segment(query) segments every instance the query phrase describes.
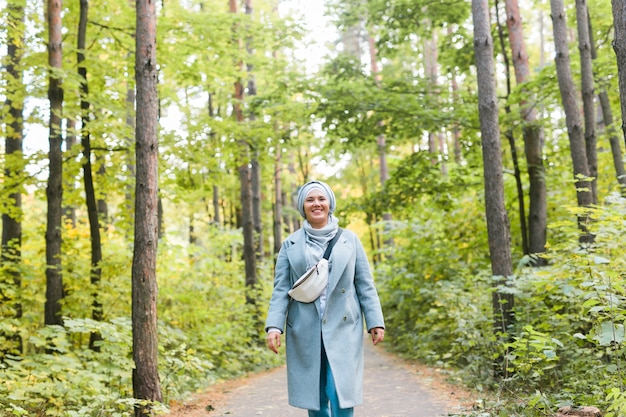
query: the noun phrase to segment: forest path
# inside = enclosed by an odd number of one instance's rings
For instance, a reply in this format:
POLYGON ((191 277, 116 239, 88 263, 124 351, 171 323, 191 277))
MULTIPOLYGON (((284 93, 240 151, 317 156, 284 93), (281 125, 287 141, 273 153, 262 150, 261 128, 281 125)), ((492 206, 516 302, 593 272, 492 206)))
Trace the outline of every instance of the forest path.
MULTIPOLYGON (((434 417, 460 414, 465 409, 463 402, 469 400, 470 394, 459 387, 448 384, 445 375, 435 369, 403 360, 383 350, 382 346, 374 346, 366 336, 365 346, 364 403, 355 408, 355 417, 434 417)), ((288 406, 287 395, 286 368, 283 366, 278 368, 214 386, 206 392, 197 395, 185 403, 172 406, 169 417, 201 417, 232 416, 249 417, 260 416, 283 417, 303 417, 307 415, 306 411, 288 406)))

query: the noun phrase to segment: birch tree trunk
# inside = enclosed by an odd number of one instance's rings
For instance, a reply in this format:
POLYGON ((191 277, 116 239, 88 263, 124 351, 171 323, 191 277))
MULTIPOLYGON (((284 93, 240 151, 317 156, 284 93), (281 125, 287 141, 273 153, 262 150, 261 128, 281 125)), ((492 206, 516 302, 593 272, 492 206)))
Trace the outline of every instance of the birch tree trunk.
MULTIPOLYGON (((504 202, 503 168, 502 164, 498 109, 494 74, 493 41, 491 35, 488 0, 472 0, 472 12, 474 27, 474 45, 477 73, 480 127, 482 146, 484 170, 484 182, 487 228, 492 271, 493 276, 497 277, 496 286, 505 285, 508 277, 512 275, 512 269, 509 222, 504 202)), ((496 288, 493 294, 492 302, 494 313, 494 329, 497 334, 506 334, 513 323, 513 317, 512 312, 514 304, 513 296, 496 288)))
MULTIPOLYGON (((558 82, 563 106, 565 114, 569 140, 577 198, 578 207, 589 207, 593 202, 586 149, 577 101, 576 90, 571 72, 568 45, 568 33, 563 0, 550 0, 556 54, 555 58, 558 82)), ((578 214, 578 222, 581 233, 580 242, 590 241, 592 238, 587 229, 588 214, 578 214)))
MULTIPOLYGON (((543 164, 543 130, 537 122, 537 113, 533 104, 524 99, 520 104, 521 115, 524 121, 523 130, 523 135, 529 180, 528 245, 528 250, 531 255, 545 253, 547 223, 547 209, 545 177, 545 170, 543 164)), ((507 0, 505 4, 507 19, 507 25, 513 65, 517 84, 525 91, 523 84, 528 81, 530 74, 530 69, 523 31, 522 21, 517 0, 507 0)), ((546 264, 544 258, 538 257, 533 260, 533 264, 538 266, 546 264)))
POLYGON ((47 203, 46 250, 46 296, 44 320, 45 325, 63 325, 61 302, 64 295, 61 265, 61 254, 62 202, 63 192, 62 183, 63 171, 62 136, 61 125, 63 105, 63 92, 60 71, 62 67, 62 0, 47 0, 48 42, 48 63, 50 68, 48 94, 50 105, 49 134, 49 174, 46 191, 47 203))
POLYGON ((155 2, 148 0, 136 0, 136 30, 135 73, 137 90, 136 131, 136 168, 134 249, 132 267, 132 305, 133 359, 136 366, 133 370, 133 383, 134 397, 139 400, 144 400, 135 408, 135 417, 153 416, 153 402, 162 402, 162 396, 158 368, 157 298, 158 294, 156 269, 158 234, 158 140, 157 135, 158 113, 156 43, 156 9, 155 2))

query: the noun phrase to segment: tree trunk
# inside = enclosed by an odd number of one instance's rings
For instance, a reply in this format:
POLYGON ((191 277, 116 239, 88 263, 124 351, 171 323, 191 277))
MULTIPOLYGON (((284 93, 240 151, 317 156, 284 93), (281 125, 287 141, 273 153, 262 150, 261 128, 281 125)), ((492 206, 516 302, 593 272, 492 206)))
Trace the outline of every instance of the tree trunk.
MULTIPOLYGON (((543 131, 537 122, 537 114, 534 105, 523 99, 520 104, 521 115, 524 121, 523 130, 523 135, 529 180, 528 245, 528 252, 533 255, 545 252, 547 224, 547 207, 545 177, 545 171, 543 163, 543 131)), ((507 0, 505 5, 507 18, 507 25, 512 58, 517 84, 522 86, 523 90, 527 90, 523 85, 529 80, 530 68, 526 50, 521 17, 517 0, 507 0)), ((533 265, 541 266, 546 264, 544 257, 533 258, 533 265)))
MULTIPOLYGON (((70 157, 65 159, 74 159, 74 156, 80 152, 76 146, 77 145, 76 126, 76 118, 72 116, 66 119, 67 127, 65 141, 65 152, 70 157)), ((73 194, 75 191, 75 179, 78 175, 78 169, 74 170, 73 164, 66 164, 64 171, 64 185, 63 185, 65 193, 73 194)), ((69 203, 66 200, 63 209, 63 215, 64 221, 72 227, 76 227, 76 208, 73 202, 69 203)))
MULTIPOLYGON (((525 210, 525 202, 522 179, 521 178, 521 171, 519 167, 519 159, 517 151, 517 146, 515 136, 512 127, 508 127, 505 132, 505 136, 508 140, 511 151, 511 158, 514 169, 514 176, 516 184, 521 235, 522 237, 522 248, 524 254, 528 254, 528 235, 525 210)), ((496 9, 497 31, 504 64, 506 79, 506 96, 507 100, 504 106, 507 117, 511 112, 508 100, 511 94, 511 88, 510 63, 505 43, 505 38, 502 25, 499 18, 500 14, 499 1, 496 0, 495 5, 496 9)))
MULTIPOLYGON (((6 271, 1 277, 2 283, 1 288, 13 288, 13 291, 0 292, 0 304, 6 306, 11 305, 13 318, 22 318, 22 304, 20 298, 9 294, 17 294, 21 293, 22 277, 19 266, 22 258, 22 194, 21 179, 24 175, 23 140, 23 114, 25 91, 21 66, 21 60, 24 50, 25 15, 24 11, 25 1, 12 1, 7 4, 9 24, 7 28, 6 94, 5 105, 8 110, 9 117, 6 123, 4 186, 12 188, 8 198, 12 203, 9 211, 2 214, 2 231, 1 254, 0 259, 6 271)), ((0 353, 0 360, 7 354, 21 355, 23 350, 23 341, 18 331, 13 334, 1 332, 0 337, 6 340, 0 353)))
MULTIPOLYGON (((493 44, 490 28, 488 0, 472 0, 472 12, 474 27, 474 45, 477 73, 480 127, 483 155, 486 218, 492 273, 497 279, 495 285, 499 286, 506 285, 507 278, 512 275, 509 222, 504 202, 503 170, 501 154, 498 107, 495 84, 494 69, 493 44)), ((513 323, 513 295, 496 289, 491 297, 494 313, 494 327, 496 334, 506 334, 513 323)), ((506 367, 499 371, 504 375, 506 367)))
POLYGON ((157 362, 158 354, 157 309, 157 287, 156 268, 158 233, 158 143, 157 134, 158 112, 156 45, 156 7, 154 2, 147 0, 136 0, 136 83, 137 89, 136 134, 136 167, 134 247, 132 267, 132 306, 133 358, 135 365, 133 372, 133 382, 134 398, 147 401, 136 406, 135 417, 154 415, 151 402, 162 402, 162 396, 157 362))
POLYGON ((584 134, 588 168, 590 179, 592 204, 598 203, 597 183, 598 169, 596 145, 595 107, 594 102, 595 95, 594 80, 592 61, 592 48, 590 42, 589 23, 587 4, 587 0, 576 0, 576 8, 578 39, 578 46, 580 54, 581 76, 581 86, 583 106, 584 122, 584 134))
POLYGON ((219 187, 215 185, 212 187, 213 191, 213 200, 212 198, 213 204, 214 218, 214 222, 218 227, 221 223, 220 216, 219 193, 219 187))
MULTIPOLYGON (((100 229, 91 164, 91 138, 89 130, 90 110, 89 93, 85 60, 86 33, 88 18, 88 0, 80 0, 80 15, 77 42, 77 59, 81 96, 80 104, 82 125, 81 130, 81 142, 83 150, 83 174, 87 212, 90 226, 91 248, 91 262, 90 279, 92 294, 92 319, 100 322, 103 318, 102 304, 99 300, 100 294, 101 268, 102 254, 100 229)), ((89 345, 92 350, 99 351, 98 342, 102 340, 102 336, 96 332, 91 332, 89 345)))
MULTIPOLYGON (((245 270, 246 276, 245 281, 247 289, 255 286, 258 281, 256 271, 256 261, 252 199, 251 174, 249 166, 250 162, 250 146, 244 139, 238 141, 241 147, 242 161, 238 168, 240 183, 240 201, 242 206, 241 215, 241 222, 243 231, 244 243, 243 251, 244 251, 245 270)), ((241 105, 244 95, 244 89, 240 77, 235 81, 234 101, 234 112, 235 118, 239 123, 243 123, 244 119, 243 112, 241 105)), ((236 14, 238 10, 236 0, 229 0, 230 12, 236 14)), ((251 304, 255 304, 255 297, 249 294, 246 297, 247 303, 251 304)), ((236 25, 233 29, 236 38, 237 32, 236 25)), ((240 62, 236 65, 241 69, 243 64, 240 62)))
MULTIPOLYGON (((385 185, 389 178, 389 174, 387 161, 386 144, 386 138, 384 134, 380 134, 377 138, 377 144, 380 169, 380 180, 382 189, 384 189, 385 185)), ((373 75, 377 87, 381 88, 381 77, 378 65, 377 51, 375 45, 375 41, 371 34, 368 38, 371 71, 373 75)), ((382 215, 385 226, 384 233, 385 231, 384 242, 385 246, 389 247, 393 246, 393 238, 390 237, 388 231, 389 227, 388 226, 392 219, 391 213, 385 211, 382 215)), ((381 121, 378 125, 382 125, 381 121)))
POLYGON ((44 320, 45 325, 62 325, 63 321, 62 316, 61 301, 64 295, 61 267, 62 196, 63 192, 62 185, 63 172, 62 137, 61 125, 63 104, 63 96, 62 81, 58 72, 62 67, 62 0, 47 0, 47 16, 49 36, 48 41, 48 62, 50 67, 48 97, 50 104, 49 137, 49 174, 46 191, 47 201, 46 258, 46 296, 44 320))
MULTIPOLYGON (((608 137, 611 149, 616 178, 620 187, 620 192, 622 196, 626 196, 626 170, 624 166, 620 141, 617 135, 614 123, 613 114, 610 103, 604 80, 598 82, 600 91, 598 97, 602 114, 602 123, 608 137)), ((591 20, 587 12, 592 61, 597 58, 597 53, 593 36, 591 20)))
POLYGON ((283 212, 283 197, 281 180, 282 164, 282 146, 279 142, 276 147, 274 178, 274 189, 275 193, 273 215, 273 255, 276 256, 280 251, 282 244, 283 212))
MULTIPOLYGON (((565 114, 569 140, 577 198, 578 207, 589 207, 593 202, 586 149, 577 101, 576 90, 571 72, 568 44, 566 17, 563 0, 550 0, 556 54, 555 58, 558 82, 563 106, 565 114)), ((578 222, 581 232, 580 241, 585 242, 592 240, 587 228, 587 224, 589 217, 586 213, 578 214, 578 222)))
MULTIPOLYGON (((261 166, 259 162, 259 149, 262 144, 259 140, 254 148, 251 163, 251 183, 253 223, 255 243, 255 249, 257 260, 261 260, 264 252, 262 220, 261 175, 261 166)), ((247 91, 249 96, 257 96, 257 86, 253 71, 253 64, 247 64, 246 67, 248 74, 248 82, 247 91)), ((252 0, 245 0, 245 14, 251 18, 253 11, 252 0)), ((251 38, 246 40, 246 49, 249 55, 253 55, 254 51, 251 38)), ((256 114, 250 111, 249 118, 250 122, 256 120, 256 114)))
POLYGON ((612 7, 614 30, 615 35, 614 36, 613 47, 616 55, 617 61, 619 85, 622 120, 622 130, 625 142, 626 142, 626 3, 622 0, 612 0, 612 7))

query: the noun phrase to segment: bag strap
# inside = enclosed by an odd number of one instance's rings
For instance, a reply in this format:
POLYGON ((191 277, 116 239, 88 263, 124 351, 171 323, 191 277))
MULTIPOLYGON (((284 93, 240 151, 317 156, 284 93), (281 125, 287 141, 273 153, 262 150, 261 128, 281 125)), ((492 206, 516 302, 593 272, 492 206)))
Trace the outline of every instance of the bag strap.
POLYGON ((324 259, 328 260, 332 251, 333 247, 339 238, 342 233, 343 229, 339 227, 336 233, 336 234, 333 238, 328 244, 327 248, 323 256, 324 259))

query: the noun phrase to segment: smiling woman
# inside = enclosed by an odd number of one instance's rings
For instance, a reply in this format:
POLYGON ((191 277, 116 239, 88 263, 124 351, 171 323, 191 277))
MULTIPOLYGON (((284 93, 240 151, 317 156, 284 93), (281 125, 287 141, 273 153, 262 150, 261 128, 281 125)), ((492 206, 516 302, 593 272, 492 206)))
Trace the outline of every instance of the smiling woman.
POLYGON ((287 238, 283 243, 276 262, 274 286, 266 322, 268 348, 277 354, 281 344, 281 336, 284 332, 288 341, 286 349, 289 405, 307 409, 309 417, 351 417, 355 406, 363 402, 363 333, 365 325, 375 345, 384 339, 384 319, 377 291, 374 284, 367 256, 356 234, 338 227, 339 220, 333 215, 336 208, 335 194, 327 184, 320 181, 312 181, 299 188, 297 201, 299 212, 305 220, 302 227, 287 238), (290 296, 290 291, 300 276, 323 259, 328 259, 328 282, 317 299, 301 301, 290 296))

